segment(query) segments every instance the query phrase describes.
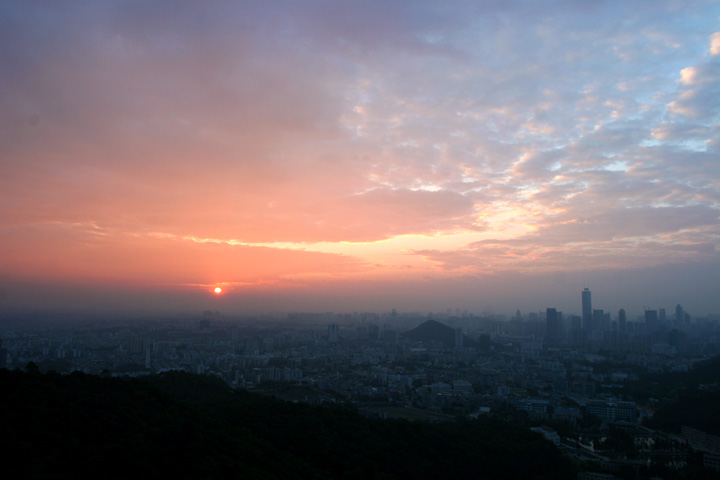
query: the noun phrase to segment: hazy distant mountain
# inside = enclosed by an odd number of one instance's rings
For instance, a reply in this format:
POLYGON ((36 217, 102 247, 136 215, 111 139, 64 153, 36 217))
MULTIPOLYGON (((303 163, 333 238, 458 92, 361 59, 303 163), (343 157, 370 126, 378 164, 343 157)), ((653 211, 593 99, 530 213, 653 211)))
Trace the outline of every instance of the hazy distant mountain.
MULTIPOLYGON (((420 341, 427 345, 440 344, 445 348, 451 348, 455 347, 455 329, 434 320, 428 320, 415 328, 402 334, 413 341, 420 341)), ((463 334, 463 346, 469 346, 475 343, 467 336, 463 334)))

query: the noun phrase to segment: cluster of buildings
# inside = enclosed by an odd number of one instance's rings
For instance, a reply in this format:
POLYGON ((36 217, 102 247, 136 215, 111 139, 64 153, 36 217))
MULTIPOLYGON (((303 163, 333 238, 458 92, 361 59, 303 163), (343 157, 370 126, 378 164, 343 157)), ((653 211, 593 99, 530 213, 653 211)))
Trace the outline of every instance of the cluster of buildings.
MULTIPOLYGON (((43 369, 66 373, 74 371, 103 375, 142 375, 176 369, 219 377, 235 388, 262 390, 291 400, 311 403, 340 402, 355 404, 363 415, 383 417, 397 416, 435 421, 462 415, 479 415, 494 410, 517 412, 541 422, 563 422, 575 426, 585 425, 589 417, 601 422, 639 425, 643 417, 652 414, 652 404, 640 403, 627 392, 644 372, 689 370, 694 362, 720 353, 720 325, 717 318, 694 319, 678 305, 673 316, 662 310, 646 310, 644 317, 630 322, 622 309, 615 317, 593 307, 589 289, 581 291, 581 316, 563 314, 553 308, 526 316, 517 313, 513 318, 474 315, 462 311, 430 314, 367 313, 343 314, 290 314, 283 318, 230 318, 208 310, 203 315, 140 320, 100 319, 89 316, 66 319, 25 319, 16 325, 10 320, 0 323, 0 367, 23 368, 31 361, 43 369)), ((576 446, 585 455, 589 450, 578 439, 576 446)))
MULTIPOLYGON (((693 317, 678 303, 673 314, 668 314, 665 308, 651 309, 646 307, 643 314, 634 320, 629 319, 625 309, 620 308, 616 315, 597 308, 593 308, 592 293, 587 287, 581 291, 581 315, 570 315, 566 317, 555 308, 547 308, 545 312, 545 343, 555 345, 569 345, 581 347, 590 350, 606 350, 671 354, 694 348, 687 335, 694 330, 693 317)), ((695 318, 695 327, 699 320, 695 318)), ((717 318, 712 319, 717 322, 717 318)))

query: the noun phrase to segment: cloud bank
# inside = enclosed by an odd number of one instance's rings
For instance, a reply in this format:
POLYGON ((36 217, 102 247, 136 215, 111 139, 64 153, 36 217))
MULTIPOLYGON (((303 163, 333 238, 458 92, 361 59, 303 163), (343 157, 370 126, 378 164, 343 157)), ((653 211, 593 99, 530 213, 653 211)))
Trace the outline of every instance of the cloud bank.
MULTIPOLYGON (((419 283, 472 282, 490 276, 569 274, 592 279, 592 272, 679 267, 720 262, 720 7, 712 1, 632 3, 524 2, 280 2, 271 6, 253 2, 78 2, 69 4, 8 2, 0 6, 0 240, 0 264, 5 280, 96 282, 141 290, 160 285, 206 289, 219 283, 288 292, 299 285, 314 285, 319 300, 331 281, 374 292, 368 285, 391 285, 397 302, 411 303, 419 283)), ((498 304, 511 304, 512 289, 492 294, 498 304)), ((720 304, 698 296, 690 300, 720 312, 720 304)), ((467 287, 465 301, 478 303, 477 292, 467 287)), ((717 277, 705 276, 696 281, 717 283, 717 277)), ((682 301, 666 290, 669 303, 682 301)), ((575 293, 582 285, 566 285, 575 293)))

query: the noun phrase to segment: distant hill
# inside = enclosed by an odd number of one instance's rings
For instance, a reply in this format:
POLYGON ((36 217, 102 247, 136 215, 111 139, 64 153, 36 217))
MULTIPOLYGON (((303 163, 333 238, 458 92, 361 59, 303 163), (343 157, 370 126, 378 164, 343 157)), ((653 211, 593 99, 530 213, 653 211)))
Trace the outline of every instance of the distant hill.
MULTIPOLYGON (((414 341, 420 341, 427 345, 436 344, 441 345, 445 348, 455 348, 455 330, 452 328, 434 320, 427 320, 415 328, 402 334, 407 338, 414 341)), ((473 346, 475 342, 467 336, 463 334, 463 346, 473 346)))
POLYGON ((77 373, 66 375, 0 370, 0 408, 5 414, 0 426, 0 450, 4 452, 3 470, 21 472, 23 478, 85 478, 139 476, 143 478, 236 478, 241 479, 308 478, 318 479, 491 478, 574 478, 569 461, 551 444, 534 432, 493 419, 433 425, 403 421, 367 419, 347 410, 295 404, 252 393, 234 391, 218 379, 175 372, 138 379, 101 378, 77 373))

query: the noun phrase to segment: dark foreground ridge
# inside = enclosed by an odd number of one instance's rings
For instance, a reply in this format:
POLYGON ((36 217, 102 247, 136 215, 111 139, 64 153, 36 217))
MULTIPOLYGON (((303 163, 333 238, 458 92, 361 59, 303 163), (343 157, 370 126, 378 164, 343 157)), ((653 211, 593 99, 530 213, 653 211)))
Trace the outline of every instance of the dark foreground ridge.
POLYGON ((371 420, 346 410, 295 404, 252 393, 231 390, 225 383, 211 377, 172 372, 139 379, 106 378, 77 373, 66 375, 0 370, 0 406, 5 415, 0 432, 0 449, 4 454, 3 470, 22 472, 21 478, 91 478, 131 476, 139 478, 285 478, 346 479, 465 478, 512 479, 572 478, 572 467, 556 448, 537 434, 496 419, 457 422, 444 425, 432 425, 396 420, 371 420))

